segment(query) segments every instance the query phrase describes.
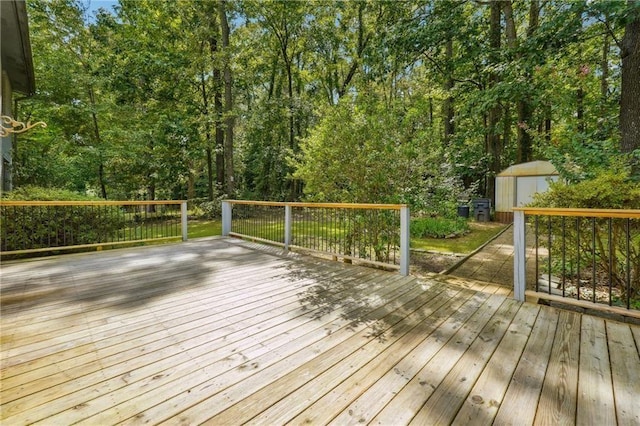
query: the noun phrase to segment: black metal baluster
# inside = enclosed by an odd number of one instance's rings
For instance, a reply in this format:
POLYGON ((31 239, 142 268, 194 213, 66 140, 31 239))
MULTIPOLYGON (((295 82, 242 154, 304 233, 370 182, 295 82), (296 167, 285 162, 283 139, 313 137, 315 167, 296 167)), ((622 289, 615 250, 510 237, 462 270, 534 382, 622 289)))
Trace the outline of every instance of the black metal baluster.
MULTIPOLYGON (((30 248, 34 248, 35 242, 32 237, 30 233, 24 231, 23 236, 23 248, 26 249, 30 248), (30 241, 32 241, 31 243, 30 245, 30 241)), ((23 215, 22 213, 23 221, 27 226, 26 218, 27 219, 26 209, 30 208, 26 206, 22 208, 23 215)), ((37 207, 32 207, 34 213, 32 217, 36 218, 35 212, 37 211, 37 207)))
POLYGON ((536 291, 539 292, 539 216, 535 216, 534 226, 535 240, 535 281, 536 291))
POLYGON ((312 212, 312 236, 313 246, 314 250, 318 250, 317 239, 318 225, 317 216, 315 210, 316 209, 310 209, 312 212))
POLYGON ((577 245, 576 243, 577 249, 577 282, 576 286, 577 296, 577 300, 580 300, 580 285, 581 287, 580 265, 580 217, 576 217, 576 230, 577 232, 576 237, 577 245))
POLYGON ((144 215, 144 239, 148 239, 149 233, 149 219, 148 210, 146 205, 143 205, 144 215))
POLYGON ((596 301, 596 219, 595 216, 592 220, 592 278, 592 283, 593 287, 592 302, 595 303, 596 301))
POLYGON ((631 234, 630 223, 631 219, 627 217, 626 222, 626 273, 627 277, 626 282, 627 287, 626 296, 626 305, 627 309, 630 309, 631 289, 631 278, 630 255, 631 255, 630 248, 630 232, 631 234))
POLYGON ((565 297, 566 276, 566 217, 562 216, 561 223, 562 221, 562 277, 562 296, 565 297))
POLYGON ((608 243, 609 253, 608 272, 609 306, 613 305, 612 304, 612 277, 614 257, 613 242, 612 222, 612 218, 608 218, 608 243))
POLYGON ((48 243, 47 246, 48 248, 52 247, 52 242, 51 238, 52 230, 52 226, 55 226, 56 224, 55 218, 52 218, 51 211, 51 206, 47 205, 46 208, 46 218, 45 222, 46 224, 45 226, 47 235, 47 239, 48 243))
POLYGON ((552 262, 552 231, 551 216, 547 216, 548 220, 547 221, 547 228, 548 236, 547 234, 548 250, 548 257, 547 261, 548 273, 548 293, 551 294, 552 280, 552 266, 551 268, 552 262))

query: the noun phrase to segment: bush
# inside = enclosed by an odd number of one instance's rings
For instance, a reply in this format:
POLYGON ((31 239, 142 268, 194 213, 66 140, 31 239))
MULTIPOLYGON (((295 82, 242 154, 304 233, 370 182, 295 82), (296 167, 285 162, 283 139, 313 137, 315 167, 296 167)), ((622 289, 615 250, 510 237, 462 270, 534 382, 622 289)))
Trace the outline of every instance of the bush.
MULTIPOLYGON (((98 215, 95 210, 80 206, 13 207, 3 205, 1 211, 1 224, 0 235, 2 251, 9 251, 97 243, 116 239, 119 231, 124 225, 124 219, 118 206, 108 206, 100 207, 98 215)), ((99 199, 63 190, 34 187, 22 187, 12 192, 4 194, 2 201, 101 201, 99 199)))
POLYGON ((411 237, 418 238, 451 238, 460 236, 469 231, 469 227, 467 221, 462 218, 451 219, 439 217, 424 217, 411 220, 411 237))
POLYGON ((205 198, 201 198, 189 200, 189 209, 192 215, 199 219, 212 220, 216 219, 220 219, 222 215, 222 201, 228 197, 225 196, 220 196, 213 200, 214 201, 209 201, 205 198))
POLYGON ((567 185, 560 181, 551 183, 549 192, 537 193, 531 206, 540 207, 571 208, 612 209, 640 209, 640 185, 631 179, 627 170, 614 170, 603 171, 592 179, 582 181, 578 183, 567 185))
MULTIPOLYGON (((623 296, 627 296, 626 280, 630 276, 631 286, 629 295, 632 300, 640 296, 640 220, 630 220, 628 224, 630 236, 629 259, 626 258, 627 248, 627 222, 624 218, 611 220, 611 240, 609 236, 609 222, 606 218, 593 221, 587 217, 577 221, 567 220, 563 231, 561 218, 551 218, 548 223, 546 218, 540 221, 545 228, 550 226, 554 241, 562 241, 563 232, 565 236, 565 277, 575 281, 593 273, 593 259, 596 259, 596 280, 601 277, 600 284, 607 285, 609 272, 614 285, 619 287, 623 296), (579 269, 581 272, 580 277, 576 276, 579 269), (614 249, 609 249, 610 241, 614 249), (576 259, 580 259, 579 265, 576 259)), ((640 209, 640 184, 631 179, 628 170, 615 170, 602 171, 594 178, 570 185, 559 182, 551 184, 550 190, 535 197, 532 207, 609 209, 640 209)), ((562 244, 552 244, 551 255, 554 260, 551 271, 555 274, 561 274, 562 244)), ((548 245, 547 241, 541 241, 541 245, 548 245)))

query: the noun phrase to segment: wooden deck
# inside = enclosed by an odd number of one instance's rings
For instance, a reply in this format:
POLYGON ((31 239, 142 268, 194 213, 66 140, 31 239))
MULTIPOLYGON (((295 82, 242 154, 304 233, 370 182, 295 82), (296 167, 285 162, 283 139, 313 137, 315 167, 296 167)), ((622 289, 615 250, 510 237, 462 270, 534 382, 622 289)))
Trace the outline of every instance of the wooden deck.
POLYGON ((75 255, 2 265, 2 346, 1 421, 2 425, 41 424, 215 424, 460 424, 640 424, 640 327, 512 300, 503 287, 439 277, 422 280, 367 268, 299 256, 280 257, 279 251, 229 239, 205 239, 185 243, 75 255))

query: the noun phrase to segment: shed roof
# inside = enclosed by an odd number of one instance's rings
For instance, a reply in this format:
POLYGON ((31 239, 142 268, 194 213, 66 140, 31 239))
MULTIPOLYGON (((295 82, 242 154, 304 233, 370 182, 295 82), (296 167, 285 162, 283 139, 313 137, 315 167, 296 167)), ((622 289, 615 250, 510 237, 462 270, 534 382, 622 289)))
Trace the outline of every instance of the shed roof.
POLYGON ((28 95, 34 94, 35 89, 35 82, 30 41, 29 36, 27 12, 26 5, 24 0, 16 0, 8 1, 0 0, 1 34, 2 44, 1 42, 2 67, 7 73, 12 86, 15 91, 28 95))
POLYGON ((497 175, 498 177, 515 176, 542 176, 559 175, 559 174, 555 167, 549 161, 533 161, 531 162, 523 163, 511 166, 506 169, 497 175))

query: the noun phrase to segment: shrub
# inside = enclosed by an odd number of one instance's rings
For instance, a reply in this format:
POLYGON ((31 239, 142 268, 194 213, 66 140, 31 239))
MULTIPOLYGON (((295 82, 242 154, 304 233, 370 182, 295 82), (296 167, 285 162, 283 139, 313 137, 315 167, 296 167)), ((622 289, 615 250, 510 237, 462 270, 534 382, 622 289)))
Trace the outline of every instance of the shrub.
MULTIPOLYGON (((607 277, 611 273, 613 284, 619 286, 623 297, 627 297, 627 288, 625 284, 629 275, 631 287, 629 295, 632 300, 640 296, 640 240, 637 236, 640 232, 640 220, 630 220, 628 224, 630 236, 629 259, 626 258, 627 248, 627 221, 623 219, 615 219, 611 221, 611 241, 609 237, 609 222, 606 218, 593 221, 589 217, 578 220, 567 220, 563 231, 561 218, 541 219, 541 226, 551 226, 552 239, 560 242, 564 231, 565 239, 565 277, 574 280, 583 279, 585 275, 593 273, 593 259, 596 259, 596 277, 607 277), (609 251, 610 241, 614 249, 609 251), (579 269, 581 272, 580 277, 576 276, 579 269)), ((592 179, 569 185, 560 182, 552 183, 549 191, 536 196, 532 205, 536 207, 609 209, 640 209, 640 184, 631 179, 628 170, 614 170, 602 171, 592 179)), ((557 274, 562 271, 559 261, 562 257, 562 243, 552 244, 551 255, 554 260, 552 271, 557 274)), ((541 245, 548 245, 547 241, 541 241, 541 245)))
POLYGON ((213 200, 214 201, 209 201, 205 198, 193 199, 189 201, 189 208, 192 215, 199 219, 211 220, 216 219, 220 219, 222 215, 222 201, 228 197, 225 196, 220 196, 213 200))
POLYGON ((411 220, 411 236, 415 238, 424 238, 428 237, 433 238, 450 238, 462 235, 468 231, 469 227, 467 221, 462 218, 451 219, 439 217, 424 217, 411 220))
POLYGON ((549 192, 537 193, 531 206, 540 207, 573 208, 612 209, 640 209, 640 185, 631 179, 627 170, 618 170, 614 169, 602 172, 592 179, 582 181, 578 183, 567 185, 560 181, 551 183, 549 192))
MULTIPOLYGON (((98 215, 95 210, 80 206, 15 207, 2 205, 0 237, 2 251, 9 251, 73 245, 89 244, 115 240, 120 230, 124 225, 124 219, 118 206, 108 206, 100 207, 98 215)), ((101 201, 99 199, 63 190, 27 186, 17 189, 12 192, 4 194, 2 201, 101 201)))

